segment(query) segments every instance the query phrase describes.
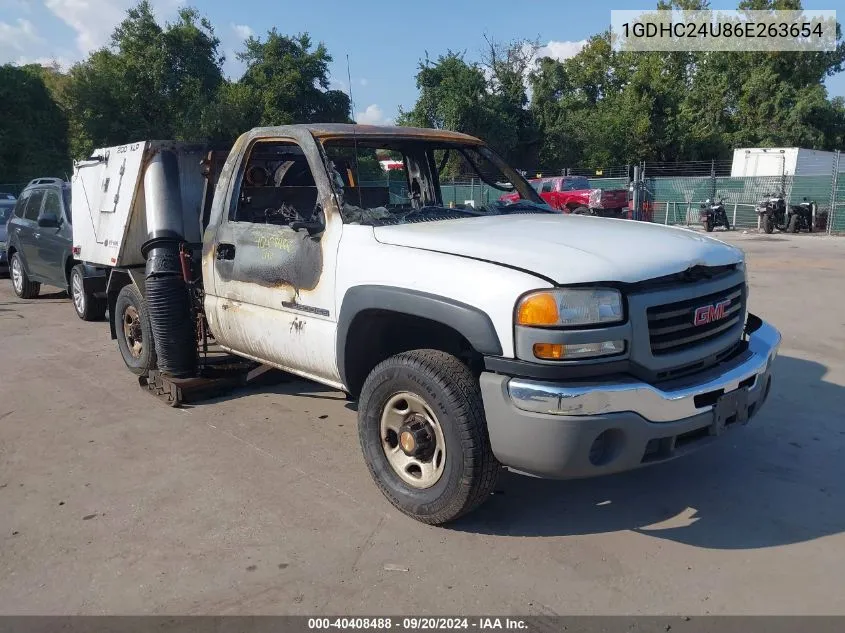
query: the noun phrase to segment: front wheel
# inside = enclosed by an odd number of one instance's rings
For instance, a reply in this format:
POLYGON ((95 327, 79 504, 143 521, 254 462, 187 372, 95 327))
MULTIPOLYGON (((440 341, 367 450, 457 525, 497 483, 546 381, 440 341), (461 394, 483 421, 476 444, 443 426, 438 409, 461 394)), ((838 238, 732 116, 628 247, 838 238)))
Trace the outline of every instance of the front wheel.
POLYGON ((116 301, 114 315, 119 350, 128 369, 135 374, 141 376, 147 376, 151 370, 156 367, 156 355, 151 324, 145 300, 135 285, 129 284, 121 288, 116 301))
POLYGON ((708 219, 703 220, 703 225, 706 231, 707 232, 711 232, 714 230, 714 226, 712 220, 708 219))
POLYGON ((19 252, 14 252, 10 261, 10 275, 12 280, 14 292, 19 298, 26 299, 34 299, 40 294, 40 283, 30 281, 26 273, 19 252))
POLYGON ((581 207, 576 207, 572 212, 573 214, 578 215, 591 215, 591 212, 589 208, 585 206, 579 206, 581 207))
POLYGON ((376 484, 391 504, 405 514, 424 523, 438 525, 454 520, 481 505, 492 493, 500 466, 491 450, 478 382, 468 367, 454 356, 435 350, 416 350, 395 355, 379 364, 366 379, 359 401, 359 439, 368 468, 376 484))
POLYGON ((787 227, 787 231, 791 233, 799 233, 799 218, 797 214, 793 214, 789 219, 787 227))
POLYGON ((724 226, 726 231, 730 231, 731 229, 730 221, 729 221, 726 216, 724 219, 724 226))
POLYGON ((765 214, 762 218, 762 227, 764 232, 768 234, 772 234, 774 229, 774 223, 772 218, 765 214))
POLYGON ((72 267, 69 286, 70 294, 75 310, 80 319, 87 321, 98 321, 103 319, 106 313, 107 308, 107 304, 105 299, 94 297, 92 293, 86 292, 84 286, 83 268, 81 264, 72 267))

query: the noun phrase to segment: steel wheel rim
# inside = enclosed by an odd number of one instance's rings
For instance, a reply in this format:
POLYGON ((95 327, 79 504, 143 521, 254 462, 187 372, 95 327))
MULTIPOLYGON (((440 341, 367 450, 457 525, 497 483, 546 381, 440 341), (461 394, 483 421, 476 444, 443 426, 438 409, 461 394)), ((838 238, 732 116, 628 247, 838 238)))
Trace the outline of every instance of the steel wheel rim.
POLYGON ((13 284, 15 289, 18 294, 22 293, 23 283, 23 275, 21 266, 19 258, 15 255, 12 259, 12 274, 13 284))
POLYGON ((382 450, 393 471, 407 484, 418 489, 426 489, 435 485, 441 478, 445 469, 446 459, 446 447, 443 431, 436 416, 422 398, 409 392, 401 392, 392 396, 384 406, 380 422, 380 434, 382 450), (430 458, 423 456, 409 456, 403 449, 400 440, 400 432, 412 419, 425 422, 434 446, 430 458))
POLYGON ((143 337, 139 314, 136 308, 130 305, 124 310, 123 319, 123 329, 125 341, 130 354, 136 359, 140 358, 143 347, 143 337))
POLYGON ((71 283, 72 289, 72 298, 78 314, 83 314, 85 310, 85 298, 81 280, 78 274, 72 274, 72 279, 71 283))

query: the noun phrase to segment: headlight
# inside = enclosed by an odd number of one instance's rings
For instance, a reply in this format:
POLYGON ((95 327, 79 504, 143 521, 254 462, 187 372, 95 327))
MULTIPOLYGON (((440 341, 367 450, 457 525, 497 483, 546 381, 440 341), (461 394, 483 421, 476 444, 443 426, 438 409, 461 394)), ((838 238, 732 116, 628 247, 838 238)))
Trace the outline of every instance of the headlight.
POLYGON ((624 318, 621 293, 616 289, 593 288, 571 288, 540 291, 531 293, 522 298, 517 306, 516 321, 518 325, 547 327, 562 326, 586 326, 610 324, 621 322, 624 318))

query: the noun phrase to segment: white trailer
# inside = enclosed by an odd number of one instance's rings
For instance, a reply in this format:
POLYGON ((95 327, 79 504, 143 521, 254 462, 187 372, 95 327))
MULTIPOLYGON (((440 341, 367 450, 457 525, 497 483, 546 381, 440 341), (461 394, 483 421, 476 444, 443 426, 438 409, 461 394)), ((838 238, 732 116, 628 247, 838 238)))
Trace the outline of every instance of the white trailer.
MULTIPOLYGON (((815 176, 822 175, 828 176, 833 173, 836 155, 832 152, 795 148, 740 148, 734 150, 731 177, 815 176)), ((840 171, 845 171, 845 162, 840 166, 840 171)))

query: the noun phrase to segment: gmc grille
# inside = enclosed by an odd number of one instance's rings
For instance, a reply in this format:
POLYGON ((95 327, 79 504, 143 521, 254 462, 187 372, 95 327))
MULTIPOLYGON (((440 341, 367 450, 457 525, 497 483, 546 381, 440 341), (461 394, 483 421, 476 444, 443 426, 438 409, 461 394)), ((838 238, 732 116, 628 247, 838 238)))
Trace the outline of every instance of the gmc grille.
POLYGON ((647 313, 651 351, 656 356, 682 351, 705 343, 722 335, 739 324, 744 316, 744 284, 740 284, 726 290, 692 299, 648 308, 647 313), (695 325, 696 309, 722 304, 724 309, 720 318, 709 320, 699 325, 695 325))

